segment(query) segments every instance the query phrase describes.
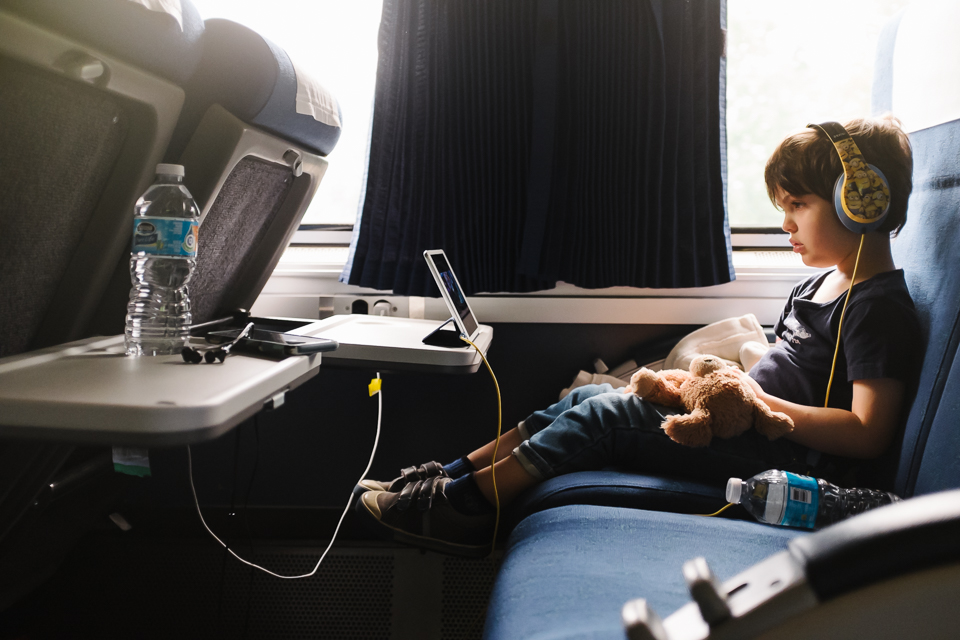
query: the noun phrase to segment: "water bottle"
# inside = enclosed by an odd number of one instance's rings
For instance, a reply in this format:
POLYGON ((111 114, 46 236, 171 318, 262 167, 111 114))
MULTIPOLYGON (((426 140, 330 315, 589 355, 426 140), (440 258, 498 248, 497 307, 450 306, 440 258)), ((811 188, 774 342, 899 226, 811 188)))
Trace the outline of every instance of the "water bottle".
POLYGON ((179 354, 188 339, 192 318, 187 286, 196 264, 197 238, 199 223, 199 209, 183 182, 184 170, 181 165, 159 164, 156 169, 156 180, 136 203, 130 265, 132 286, 126 315, 125 348, 129 356, 179 354))
POLYGON ((870 509, 899 501, 900 497, 888 492, 866 489, 849 489, 841 488, 824 480, 778 470, 768 470, 745 481, 738 478, 729 478, 726 490, 726 498, 728 502, 741 505, 760 522, 777 525, 812 529, 820 528, 870 509))

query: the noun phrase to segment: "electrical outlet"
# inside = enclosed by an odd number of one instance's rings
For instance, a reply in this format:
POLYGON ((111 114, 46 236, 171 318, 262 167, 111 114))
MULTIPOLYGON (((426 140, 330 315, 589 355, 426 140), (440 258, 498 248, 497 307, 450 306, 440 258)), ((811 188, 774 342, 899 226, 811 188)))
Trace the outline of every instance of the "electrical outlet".
POLYGON ((409 298, 402 296, 347 296, 342 295, 334 297, 334 315, 357 314, 398 317, 409 317, 409 298))

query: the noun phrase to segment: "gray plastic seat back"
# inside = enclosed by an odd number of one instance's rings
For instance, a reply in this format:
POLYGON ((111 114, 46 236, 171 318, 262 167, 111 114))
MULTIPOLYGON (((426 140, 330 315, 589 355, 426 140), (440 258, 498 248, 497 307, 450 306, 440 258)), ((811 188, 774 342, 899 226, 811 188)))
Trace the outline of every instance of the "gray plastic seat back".
POLYGON ((184 92, 170 82, 0 8, 0 115, 0 194, 0 293, 5 301, 0 307, 0 357, 84 336, 118 258, 128 246, 133 203, 149 183, 166 146, 183 103, 184 92))

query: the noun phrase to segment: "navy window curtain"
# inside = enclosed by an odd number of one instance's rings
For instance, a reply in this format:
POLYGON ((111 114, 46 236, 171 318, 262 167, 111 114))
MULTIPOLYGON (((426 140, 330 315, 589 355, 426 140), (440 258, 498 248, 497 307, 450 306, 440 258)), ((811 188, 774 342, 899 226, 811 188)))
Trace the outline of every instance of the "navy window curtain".
POLYGON ((586 288, 621 286, 665 288, 708 286, 732 280, 729 227, 725 213, 724 0, 385 0, 379 38, 379 62, 365 196, 343 282, 408 295, 438 294, 421 255, 425 249, 444 248, 466 292, 524 292, 553 288, 559 280, 586 288))

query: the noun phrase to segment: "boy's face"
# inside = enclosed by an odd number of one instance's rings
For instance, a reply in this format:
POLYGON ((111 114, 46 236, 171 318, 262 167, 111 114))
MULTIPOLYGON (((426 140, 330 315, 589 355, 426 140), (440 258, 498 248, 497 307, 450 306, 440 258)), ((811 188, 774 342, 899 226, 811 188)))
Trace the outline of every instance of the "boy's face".
POLYGON ((787 193, 781 189, 776 192, 776 201, 784 214, 782 229, 790 235, 790 240, 794 253, 799 253, 804 264, 811 267, 824 268, 839 264, 849 257, 858 248, 859 236, 845 228, 834 211, 833 204, 814 194, 796 195, 787 193))

